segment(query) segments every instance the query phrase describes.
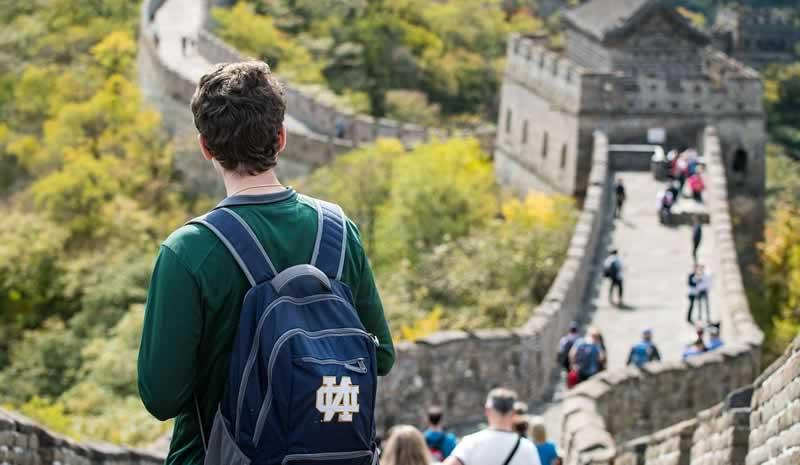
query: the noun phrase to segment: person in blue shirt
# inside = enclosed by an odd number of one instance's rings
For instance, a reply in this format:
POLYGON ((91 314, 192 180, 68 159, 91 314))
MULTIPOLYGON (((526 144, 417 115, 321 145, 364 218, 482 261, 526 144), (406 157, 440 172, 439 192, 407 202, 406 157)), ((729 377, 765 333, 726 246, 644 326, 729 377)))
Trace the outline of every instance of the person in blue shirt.
POLYGON ((628 359, 627 365, 633 365, 640 367, 652 361, 660 361, 661 359, 658 349, 652 341, 652 329, 645 329, 642 333, 642 340, 631 348, 628 359))
POLYGON ((430 406, 427 413, 428 419, 428 426, 424 433, 426 443, 433 457, 436 462, 441 462, 451 454, 456 446, 456 437, 451 433, 445 432, 443 426, 443 409, 438 406, 430 406))
POLYGON ((539 455, 541 465, 553 465, 558 457, 557 449, 553 442, 547 440, 546 428, 543 421, 540 417, 535 417, 530 420, 530 434, 539 455))
POLYGON ((689 358, 694 356, 701 355, 707 351, 707 349, 702 339, 698 339, 691 345, 686 348, 684 352, 682 357, 684 361, 689 358))
POLYGON ((720 337, 720 328, 718 324, 709 326, 709 333, 710 337, 707 346, 707 350, 710 351, 718 349, 724 345, 720 337))

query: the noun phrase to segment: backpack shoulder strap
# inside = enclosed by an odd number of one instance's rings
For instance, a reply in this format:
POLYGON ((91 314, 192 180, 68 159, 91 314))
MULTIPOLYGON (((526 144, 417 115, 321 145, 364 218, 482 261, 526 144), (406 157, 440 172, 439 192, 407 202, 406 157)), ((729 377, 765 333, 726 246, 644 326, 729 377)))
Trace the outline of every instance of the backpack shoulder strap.
POLYGON ((271 280, 277 273, 274 266, 263 247, 253 231, 241 217, 232 210, 223 207, 215 209, 203 216, 193 219, 186 224, 201 224, 215 234, 226 247, 238 264, 252 286, 271 280))
POLYGON ((513 459, 520 445, 522 438, 521 436, 518 436, 517 440, 514 447, 504 462, 503 465, 509 465, 513 459))
POLYGON ((311 264, 321 270, 329 277, 337 280, 341 280, 346 252, 347 235, 346 226, 346 220, 342 208, 335 204, 313 199, 319 216, 317 234, 311 264))

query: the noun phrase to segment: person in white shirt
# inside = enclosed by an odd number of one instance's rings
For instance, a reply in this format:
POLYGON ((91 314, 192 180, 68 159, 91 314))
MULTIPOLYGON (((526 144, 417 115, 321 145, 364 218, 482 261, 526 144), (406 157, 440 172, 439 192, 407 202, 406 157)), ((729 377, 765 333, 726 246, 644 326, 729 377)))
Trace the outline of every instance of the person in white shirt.
POLYGON ((706 269, 703 265, 698 265, 698 269, 697 273, 699 277, 696 285, 698 310, 700 318, 702 319, 703 312, 703 307, 705 307, 705 321, 709 323, 712 321, 710 313, 709 296, 712 281, 711 272, 706 269))
POLYGON ((486 399, 485 412, 488 422, 488 428, 465 437, 460 441, 450 456, 444 461, 444 465, 541 465, 537 450, 531 441, 522 437, 513 430, 513 425, 515 417, 514 406, 517 399, 516 393, 510 390, 502 388, 496 388, 491 391, 486 399))

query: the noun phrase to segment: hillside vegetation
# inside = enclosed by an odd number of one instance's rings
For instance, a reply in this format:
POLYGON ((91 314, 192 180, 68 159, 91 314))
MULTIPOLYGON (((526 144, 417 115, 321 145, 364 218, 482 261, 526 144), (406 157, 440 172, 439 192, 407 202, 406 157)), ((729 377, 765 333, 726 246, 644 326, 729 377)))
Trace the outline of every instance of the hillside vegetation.
MULTIPOLYGON (((135 81, 137 3, 120 0, 37 0, 30 2, 0 1, 0 200, 0 403, 45 422, 51 428, 74 436, 142 446, 164 434, 170 426, 155 421, 142 407, 136 387, 136 364, 147 285, 158 245, 174 228, 213 205, 213 199, 191 197, 183 191, 180 176, 173 168, 173 151, 162 129, 160 116, 145 105, 135 81)), ((436 141, 407 153, 397 141, 388 140, 360 148, 299 184, 302 190, 340 202, 359 225, 378 272, 378 279, 395 336, 413 339, 438 329, 517 325, 525 319, 546 290, 563 257, 575 215, 571 199, 537 196, 522 201, 509 199, 495 183, 490 160, 474 139, 436 141)))

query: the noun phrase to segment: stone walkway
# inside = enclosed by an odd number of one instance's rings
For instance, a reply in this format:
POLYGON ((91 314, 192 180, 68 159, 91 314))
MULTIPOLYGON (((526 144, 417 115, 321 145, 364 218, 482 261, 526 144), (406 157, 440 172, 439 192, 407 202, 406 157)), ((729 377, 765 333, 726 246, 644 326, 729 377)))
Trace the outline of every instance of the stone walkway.
MULTIPOLYGON (((685 346, 693 341, 695 335, 694 328, 686 322, 687 298, 687 277, 692 268, 691 246, 692 226, 667 227, 660 224, 657 217, 657 195, 664 185, 654 180, 650 173, 623 172, 616 175, 624 181, 628 198, 621 218, 615 221, 610 246, 619 249, 624 268, 624 306, 620 308, 608 303, 609 281, 603 279, 590 307, 592 324, 600 329, 607 347, 609 369, 624 368, 631 345, 639 340, 641 331, 646 328, 653 328, 655 342, 664 361, 679 361, 685 346)), ((723 340, 732 326, 724 310, 721 286, 713 286, 710 297, 712 320, 722 320, 723 340)), ((706 228, 698 256, 699 262, 705 264, 712 273, 720 267, 711 262, 712 235, 710 228, 706 228)), ((693 202, 684 198, 680 202, 693 202)))
MULTIPOLYGON (((162 60, 187 78, 195 82, 214 65, 206 61, 191 44, 187 44, 185 52, 182 48, 182 38, 185 37, 196 42, 197 33, 203 25, 204 15, 204 2, 193 0, 167 0, 156 14, 154 22, 150 26, 159 38, 158 52, 162 60)), ((303 123, 287 114, 285 118, 285 124, 290 132, 298 134, 309 134, 313 132, 303 123)))
MULTIPOLYGON (((622 217, 614 222, 613 229, 609 235, 607 248, 615 247, 619 250, 624 266, 624 307, 620 308, 608 303, 609 281, 596 275, 596 292, 589 305, 589 324, 598 327, 604 337, 608 355, 609 369, 617 369, 625 366, 631 345, 637 342, 643 329, 650 328, 654 330, 654 340, 664 361, 679 361, 686 345, 693 341, 695 335, 694 328, 685 321, 687 306, 687 277, 693 263, 691 255, 691 226, 666 227, 660 224, 657 217, 657 194, 664 185, 645 172, 623 172, 616 175, 623 179, 628 197, 622 217)), ((549 404, 543 405, 533 412, 543 416, 551 439, 559 443, 562 417, 560 400, 566 391, 562 380, 549 404)), ((731 336, 732 321, 724 309, 724 297, 719 286, 713 286, 710 297, 712 320, 722 320, 722 338, 727 341, 731 336)), ((712 259, 711 228, 706 228, 697 258, 713 272, 721 266, 712 259)), ((680 202, 691 202, 689 198, 680 202)))

